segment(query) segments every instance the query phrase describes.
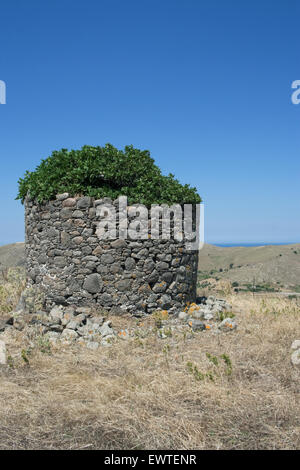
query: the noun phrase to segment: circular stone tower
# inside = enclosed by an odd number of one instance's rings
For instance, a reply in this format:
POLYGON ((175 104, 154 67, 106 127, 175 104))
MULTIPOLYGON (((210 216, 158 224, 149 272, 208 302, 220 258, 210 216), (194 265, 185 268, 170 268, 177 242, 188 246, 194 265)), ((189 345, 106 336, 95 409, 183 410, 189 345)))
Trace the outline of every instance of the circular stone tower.
MULTIPOLYGON (((154 239, 149 236, 145 239, 132 239, 128 238, 102 239, 96 234, 100 216, 96 208, 105 200, 96 200, 90 197, 71 197, 66 193, 56 196, 55 200, 39 204, 33 199, 25 197, 26 249, 27 271, 30 282, 44 292, 48 307, 54 304, 88 306, 95 304, 116 313, 129 312, 133 314, 150 313, 158 309, 175 310, 182 308, 187 302, 195 301, 198 259, 198 250, 191 251, 187 249, 185 240, 179 241, 173 237, 169 239, 154 239)), ((118 216, 117 201, 106 200, 115 207, 118 216)), ((115 234, 119 233, 119 218, 117 218, 115 234)), ((151 220, 149 214, 147 224, 150 228, 151 220)))

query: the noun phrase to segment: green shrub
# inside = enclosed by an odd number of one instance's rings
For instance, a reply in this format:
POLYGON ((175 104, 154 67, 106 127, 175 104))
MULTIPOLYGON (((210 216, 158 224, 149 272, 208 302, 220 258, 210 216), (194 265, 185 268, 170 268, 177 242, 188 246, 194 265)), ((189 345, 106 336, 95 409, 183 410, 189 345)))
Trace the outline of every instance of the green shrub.
POLYGON ((232 363, 230 357, 226 354, 225 353, 221 355, 221 357, 224 361, 226 366, 226 368, 225 372, 228 376, 232 374, 232 363))
POLYGON ((27 171, 23 178, 19 178, 19 191, 17 197, 23 203, 27 193, 34 199, 40 202, 54 199, 57 194, 67 192, 72 196, 79 195, 91 196, 96 198, 109 197, 114 199, 121 195, 127 196, 129 204, 140 203, 148 206, 152 204, 193 203, 200 203, 201 199, 196 190, 188 185, 183 185, 171 174, 164 176, 151 158, 149 151, 136 149, 131 146, 126 146, 124 150, 119 150, 107 143, 104 147, 83 146, 81 150, 71 150, 63 149, 59 151, 54 151, 51 156, 43 160, 34 172, 27 171))

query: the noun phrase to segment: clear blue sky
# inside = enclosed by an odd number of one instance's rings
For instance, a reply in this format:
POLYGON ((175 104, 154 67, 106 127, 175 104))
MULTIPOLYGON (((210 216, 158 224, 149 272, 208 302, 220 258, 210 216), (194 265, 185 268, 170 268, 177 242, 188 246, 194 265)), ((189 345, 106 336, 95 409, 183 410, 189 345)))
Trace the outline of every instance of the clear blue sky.
POLYGON ((172 172, 183 182, 197 187, 206 206, 206 242, 300 242, 299 204, 300 200, 300 107, 291 103, 291 83, 300 78, 300 8, 297 0, 61 0, 11 0, 1 3, 0 53, 0 79, 7 83, 7 105, 0 105, 0 144, 1 166, 0 182, 1 244, 24 240, 23 206, 15 199, 18 179, 28 169, 33 170, 42 159, 58 148, 78 148, 84 145, 104 145, 107 141, 120 148, 127 144, 149 150, 164 173, 172 172))

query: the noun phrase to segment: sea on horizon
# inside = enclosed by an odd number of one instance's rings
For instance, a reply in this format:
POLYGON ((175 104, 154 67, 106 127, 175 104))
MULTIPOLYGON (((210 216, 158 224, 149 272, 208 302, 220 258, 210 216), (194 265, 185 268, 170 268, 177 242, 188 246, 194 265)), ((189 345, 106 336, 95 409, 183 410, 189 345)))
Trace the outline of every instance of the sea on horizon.
POLYGON ((250 243, 219 243, 207 242, 210 244, 221 247, 254 247, 259 246, 278 245, 283 245, 296 244, 300 242, 270 242, 250 243))

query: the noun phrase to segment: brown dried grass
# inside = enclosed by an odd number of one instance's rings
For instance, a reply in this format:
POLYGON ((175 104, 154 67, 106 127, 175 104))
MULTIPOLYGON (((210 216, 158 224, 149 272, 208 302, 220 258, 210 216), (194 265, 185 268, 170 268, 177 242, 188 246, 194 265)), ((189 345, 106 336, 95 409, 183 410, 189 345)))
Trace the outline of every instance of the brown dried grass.
MULTIPOLYGON (((93 352, 84 347, 52 347, 51 354, 43 353, 35 337, 31 339, 23 332, 4 334, 12 367, 4 366, 0 369, 0 449, 279 449, 299 449, 300 438, 299 385, 300 372, 290 364, 290 344, 295 339, 300 339, 299 318, 299 305, 288 299, 254 299, 250 296, 232 296, 228 299, 234 306, 238 327, 237 331, 216 335, 207 332, 196 334, 190 341, 181 334, 162 340, 151 334, 143 338, 128 341, 119 340, 113 346, 93 352), (214 381, 207 377, 200 381, 187 367, 189 361, 203 373, 211 372, 214 381), (232 373, 228 372, 221 354, 226 354, 232 362, 232 373), (206 352, 218 358, 218 366, 214 365, 207 357, 206 352), (23 349, 30 365, 20 357, 23 349), (32 350, 30 354, 25 351, 31 346, 32 350)), ((135 319, 112 317, 113 325, 119 328, 129 324, 136 325, 135 319)), ((153 318, 145 321, 153 325, 153 318)))

